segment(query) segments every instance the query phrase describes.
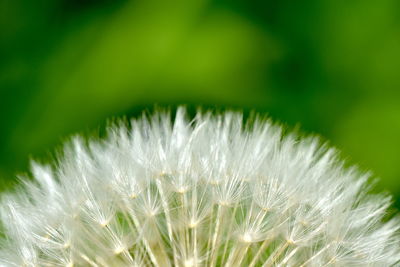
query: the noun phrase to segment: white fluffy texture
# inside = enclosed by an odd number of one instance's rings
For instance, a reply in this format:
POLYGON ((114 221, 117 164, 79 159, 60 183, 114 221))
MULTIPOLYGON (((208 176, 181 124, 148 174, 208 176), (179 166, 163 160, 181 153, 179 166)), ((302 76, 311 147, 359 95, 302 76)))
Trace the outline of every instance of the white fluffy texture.
POLYGON ((399 254, 398 221, 381 222, 390 201, 387 197, 365 194, 368 175, 361 175, 354 168, 344 169, 333 150, 320 145, 315 138, 298 139, 295 135, 282 136, 281 127, 259 120, 243 126, 241 114, 228 113, 219 116, 198 113, 193 122, 186 121, 184 109, 179 109, 174 124, 166 112, 132 121, 131 127, 115 126, 110 129, 107 140, 85 142, 76 137, 66 150, 56 168, 34 164, 32 170, 34 181, 26 181, 21 193, 4 195, 1 207, 1 215, 6 237, 0 240, 0 266, 211 266, 399 266, 399 254))

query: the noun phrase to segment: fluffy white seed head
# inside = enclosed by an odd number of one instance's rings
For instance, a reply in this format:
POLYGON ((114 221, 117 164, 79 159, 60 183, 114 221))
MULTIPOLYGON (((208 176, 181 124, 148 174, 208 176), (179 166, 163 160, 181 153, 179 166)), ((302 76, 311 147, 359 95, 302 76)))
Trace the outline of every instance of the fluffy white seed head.
POLYGON ((375 266, 398 266, 400 259, 398 229, 398 219, 383 220, 390 200, 383 196, 366 194, 368 175, 362 175, 354 168, 345 169, 337 159, 334 150, 322 145, 314 138, 300 139, 294 135, 282 135, 281 127, 259 119, 244 125, 241 114, 228 112, 222 115, 199 112, 193 121, 186 120, 184 109, 180 108, 173 123, 168 113, 160 113, 132 121, 130 127, 120 125, 111 127, 105 140, 84 141, 77 136, 65 149, 64 156, 52 167, 34 163, 32 169, 33 181, 27 179, 20 192, 4 195, 0 206, 4 235, 0 240, 0 266, 184 266, 375 266))

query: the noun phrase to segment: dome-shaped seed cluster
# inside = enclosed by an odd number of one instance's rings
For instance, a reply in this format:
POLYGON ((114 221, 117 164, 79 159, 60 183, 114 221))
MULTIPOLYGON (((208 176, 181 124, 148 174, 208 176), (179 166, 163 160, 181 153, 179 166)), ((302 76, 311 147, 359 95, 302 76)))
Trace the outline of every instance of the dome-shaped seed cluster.
POLYGON ((185 120, 184 109, 179 109, 173 123, 166 112, 132 121, 130 126, 114 126, 109 129, 107 138, 102 141, 76 139, 66 147, 63 157, 52 167, 33 164, 32 170, 34 181, 26 179, 24 189, 3 196, 1 210, 4 237, 0 241, 0 266, 92 266, 97 267, 120 266, 194 266, 301 266, 398 266, 400 258, 397 220, 382 222, 390 199, 379 195, 367 195, 366 175, 362 175, 353 168, 343 168, 333 150, 320 145, 315 138, 300 139, 294 135, 281 133, 281 127, 259 119, 245 125, 239 113, 216 115, 199 112, 193 121, 185 120))

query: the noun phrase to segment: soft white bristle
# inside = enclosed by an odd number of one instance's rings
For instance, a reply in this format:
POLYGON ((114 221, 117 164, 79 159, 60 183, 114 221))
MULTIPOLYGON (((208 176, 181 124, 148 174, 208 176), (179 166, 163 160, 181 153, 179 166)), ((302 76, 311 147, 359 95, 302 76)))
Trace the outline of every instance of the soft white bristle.
POLYGON ((132 121, 131 126, 112 126, 105 140, 85 142, 77 136, 67 147, 56 168, 32 163, 33 182, 26 180, 20 192, 4 195, 0 206, 5 235, 0 241, 0 266, 99 266, 180 266, 184 267, 211 266, 398 266, 400 259, 398 230, 399 223, 397 219, 382 222, 391 199, 383 196, 366 194, 368 174, 361 174, 354 168, 344 169, 332 149, 320 145, 316 138, 299 139, 294 135, 282 135, 281 127, 259 119, 250 124, 244 124, 242 114, 229 112, 218 116, 199 112, 193 121, 186 121, 184 108, 179 108, 173 123, 166 112, 132 121))

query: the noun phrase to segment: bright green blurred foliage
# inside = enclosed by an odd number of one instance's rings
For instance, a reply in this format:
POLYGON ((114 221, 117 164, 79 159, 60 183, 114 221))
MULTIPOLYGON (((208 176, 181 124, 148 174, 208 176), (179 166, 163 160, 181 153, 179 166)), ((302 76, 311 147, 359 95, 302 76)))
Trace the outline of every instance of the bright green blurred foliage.
POLYGON ((138 115, 143 108, 152 108, 155 104, 171 106, 186 104, 191 108, 199 106, 241 109, 247 112, 253 109, 286 123, 291 127, 300 124, 303 131, 319 133, 333 145, 343 151, 342 155, 365 170, 371 170, 380 177, 379 190, 387 190, 394 194, 400 207, 400 4, 398 0, 319 1, 315 0, 295 1, 195 0, 191 1, 177 0, 168 1, 152 0, 131 1, 123 0, 0 0, 0 180, 3 185, 15 180, 15 173, 27 171, 29 156, 43 159, 68 136, 77 132, 91 132, 103 127, 107 118, 138 115))

